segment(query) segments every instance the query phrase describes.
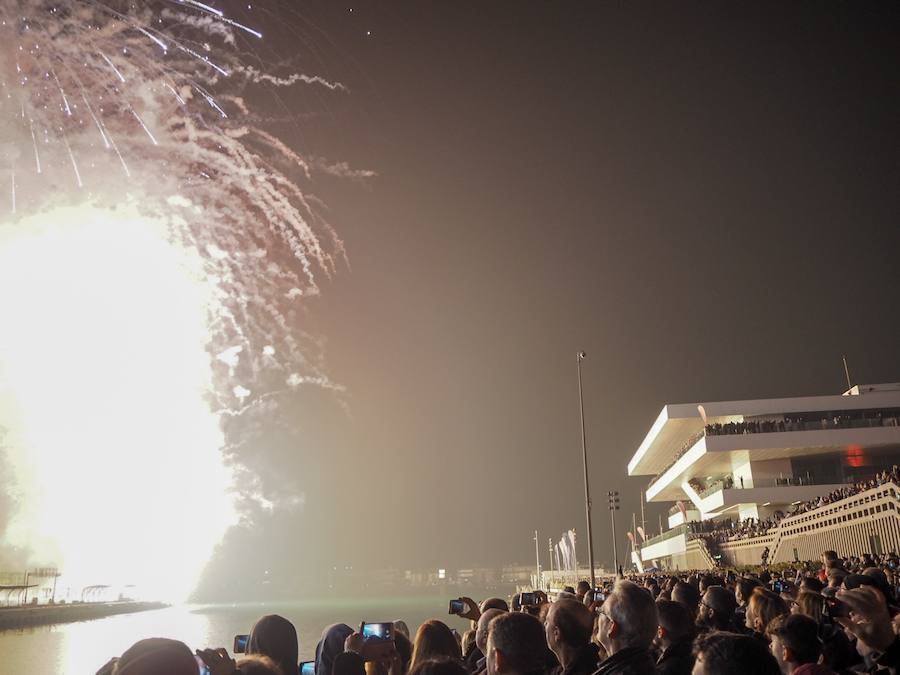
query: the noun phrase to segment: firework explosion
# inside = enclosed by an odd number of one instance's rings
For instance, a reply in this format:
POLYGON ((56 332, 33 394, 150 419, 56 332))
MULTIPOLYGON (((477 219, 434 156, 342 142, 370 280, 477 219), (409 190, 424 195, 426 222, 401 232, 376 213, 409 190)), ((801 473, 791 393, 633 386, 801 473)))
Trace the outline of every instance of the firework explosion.
POLYGON ((315 170, 301 156, 252 123, 242 92, 246 86, 313 86, 338 91, 342 85, 307 75, 274 76, 240 65, 241 43, 263 37, 210 5, 190 0, 148 3, 75 1, 0 0, 0 186, 0 283, 0 424, 9 429, 6 443, 19 507, 6 528, 6 543, 32 549, 32 562, 59 564, 74 583, 139 583, 155 595, 179 596, 189 590, 210 551, 235 516, 234 502, 251 480, 234 488, 234 464, 222 460, 248 441, 251 425, 237 423, 272 405, 273 397, 307 383, 329 387, 315 338, 296 329, 297 303, 318 293, 317 275, 333 273, 342 245, 304 187, 315 170))

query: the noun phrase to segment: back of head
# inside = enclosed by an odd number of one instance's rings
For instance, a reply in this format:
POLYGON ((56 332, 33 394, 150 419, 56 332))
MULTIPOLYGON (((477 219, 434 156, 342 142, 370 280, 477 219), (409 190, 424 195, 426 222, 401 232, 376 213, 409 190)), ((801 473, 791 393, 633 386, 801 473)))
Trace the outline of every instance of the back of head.
POLYGON ((562 592, 568 593, 572 595, 576 595, 575 588, 571 586, 565 586, 562 592))
POLYGON ((346 624, 334 624, 325 628, 316 649, 315 658, 315 669, 316 675, 331 675, 335 657, 344 652, 344 644, 346 640, 354 631, 346 624))
POLYGON ((715 625, 721 629, 727 629, 733 622, 737 606, 737 602, 733 593, 720 586, 710 586, 704 595, 703 601, 709 608, 713 610, 713 617, 715 625))
POLYGON ((760 586, 761 584, 758 579, 747 577, 743 577, 737 580, 737 587, 741 596, 741 601, 747 603, 755 588, 760 586))
POLYGON ((564 599, 551 604, 547 617, 548 631, 556 628, 558 635, 558 643, 576 649, 586 646, 590 643, 593 631, 593 613, 583 604, 576 600, 564 599))
POLYGON ((285 675, 296 675, 298 668, 298 651, 299 647, 296 630, 292 623, 283 617, 274 614, 264 616, 258 620, 251 630, 248 641, 247 654, 258 654, 270 657, 281 669, 285 675))
POLYGON ((237 662, 238 671, 243 675, 285 675, 277 663, 267 656, 257 654, 253 654, 244 657, 237 662))
MULTIPOLYGON (((403 633, 396 633, 394 637, 395 646, 401 666, 401 672, 406 673, 409 668, 411 661, 413 648, 412 643, 403 633)), ((472 633, 474 641, 474 630, 468 631, 472 633)))
POLYGON ((657 632, 658 624, 656 604, 649 592, 631 581, 618 580, 604 606, 609 616, 619 626, 618 641, 622 647, 649 648, 657 632))
POLYGON ((754 589, 753 593, 750 598, 748 606, 748 618, 752 617, 755 625, 754 629, 761 633, 765 631, 766 626, 774 619, 778 616, 789 613, 789 608, 785 600, 775 593, 761 586, 754 589))
POLYGON ((480 610, 482 613, 489 609, 499 609, 503 611, 509 611, 509 605, 504 599, 494 597, 486 599, 481 603, 480 610))
POLYGON ((658 600, 656 604, 658 617, 658 624, 665 632, 669 640, 674 643, 693 638, 694 633, 693 624, 686 607, 682 603, 666 600, 658 600))
POLYGON ((698 666, 702 665, 702 672, 708 675, 781 675, 781 671, 778 663, 763 641, 750 636, 714 631, 698 637, 694 645, 694 653, 698 661, 698 666))
POLYGON ((809 591, 817 593, 821 592, 823 588, 823 584, 818 578, 812 577, 805 577, 801 582, 800 586, 802 590, 809 591))
POLYGON ((817 663, 822 651, 822 643, 819 637, 819 628, 817 623, 812 619, 801 614, 777 616, 767 627, 766 633, 771 639, 778 638, 783 647, 790 650, 790 662, 798 664, 817 663))
POLYGON ((122 654, 116 665, 114 672, 118 675, 198 675, 198 665, 194 655, 184 643, 178 641, 162 638, 149 638, 137 642, 122 654))
POLYGON ((449 627, 441 621, 433 619, 422 624, 417 631, 413 647, 411 662, 411 667, 414 668, 424 661, 444 658, 449 659, 461 660, 461 650, 458 642, 449 627))
POLYGON ((709 588, 713 586, 723 586, 724 584, 723 580, 719 577, 712 575, 704 575, 701 579, 699 583, 699 590, 702 594, 709 588))
POLYGON ((449 658, 438 658, 423 661, 413 668, 408 675, 469 675, 468 671, 457 661, 449 658))
POLYGON ((505 671, 523 674, 530 673, 543 669, 547 653, 547 644, 543 625, 538 619, 528 614, 520 613, 505 613, 491 620, 488 642, 488 653, 489 669, 493 671, 493 664, 502 658, 505 671))
POLYGON ((697 588, 690 584, 679 581, 672 590, 671 597, 673 601, 682 603, 685 606, 692 617, 696 616, 699 603, 701 596, 697 588))
POLYGON ((576 595, 580 595, 582 596, 591 590, 591 587, 588 581, 584 580, 578 582, 576 589, 576 595))
POLYGON ((839 559, 838 555, 835 551, 831 550, 827 550, 822 553, 822 560, 826 568, 830 567, 835 565, 839 559))
POLYGON ((475 641, 477 647, 481 650, 483 654, 486 654, 489 629, 491 621, 505 612, 499 609, 489 609, 481 615, 477 623, 475 641))
POLYGON ((800 614, 804 615, 812 619, 818 623, 822 623, 824 617, 825 603, 824 596, 818 593, 807 591, 801 591, 796 600, 800 614))

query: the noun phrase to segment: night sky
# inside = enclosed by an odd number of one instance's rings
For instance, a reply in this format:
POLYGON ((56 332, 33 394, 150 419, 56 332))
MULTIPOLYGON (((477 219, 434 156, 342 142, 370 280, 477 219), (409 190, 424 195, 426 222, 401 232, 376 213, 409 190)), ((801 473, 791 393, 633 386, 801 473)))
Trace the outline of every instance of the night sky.
MULTIPOLYGON (((309 88, 286 93, 273 110, 270 128, 305 153, 378 173, 365 181, 321 177, 317 190, 346 245, 349 264, 323 286, 322 297, 309 304, 306 327, 323 337, 330 375, 347 389, 342 399, 313 389, 288 403, 298 435, 275 433, 247 459, 270 488, 304 493, 307 505, 299 512, 257 516, 253 527, 230 536, 208 576, 305 575, 332 565, 407 568, 533 562, 533 529, 545 540, 584 522, 575 354, 584 348, 585 400, 598 564, 612 561, 606 490, 622 492, 619 546, 646 479, 626 479, 626 465, 664 403, 840 393, 845 387, 841 356, 846 353, 856 383, 900 381, 900 321, 898 317, 900 178, 900 5, 894 2, 725 3, 365 2, 342 5, 330 1, 305 3, 302 9, 246 12, 268 35, 259 57, 345 82, 348 93, 309 88)), ((667 505, 647 509, 652 529, 667 505)))

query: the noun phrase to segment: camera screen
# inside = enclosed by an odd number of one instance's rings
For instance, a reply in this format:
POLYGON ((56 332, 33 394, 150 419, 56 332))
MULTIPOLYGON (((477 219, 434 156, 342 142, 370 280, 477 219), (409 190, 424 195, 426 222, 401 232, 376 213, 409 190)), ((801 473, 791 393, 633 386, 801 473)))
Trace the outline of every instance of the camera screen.
POLYGON ((374 638, 388 640, 393 638, 393 624, 389 622, 384 623, 364 623, 362 627, 362 634, 365 639, 369 639, 374 638))
POLYGON ((450 600, 450 614, 459 614, 464 611, 465 607, 465 603, 461 600, 450 600))
POLYGON ((233 652, 241 654, 247 652, 247 646, 249 635, 238 635, 234 637, 233 652))
POLYGON ((300 671, 301 675, 315 675, 315 661, 306 661, 301 663, 300 671))

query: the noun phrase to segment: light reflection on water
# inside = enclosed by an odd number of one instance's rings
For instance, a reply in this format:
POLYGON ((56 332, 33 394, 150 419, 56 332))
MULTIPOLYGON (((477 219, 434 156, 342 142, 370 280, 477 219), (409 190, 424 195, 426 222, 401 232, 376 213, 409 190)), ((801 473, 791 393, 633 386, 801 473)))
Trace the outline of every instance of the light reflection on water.
POLYGON ((468 621, 447 615, 447 598, 439 596, 305 601, 290 603, 259 603, 234 605, 178 606, 147 612, 110 617, 98 620, 13 631, 0 632, 0 656, 3 672, 17 673, 73 675, 92 675, 112 657, 120 654, 137 640, 149 637, 168 637, 184 641, 191 649, 224 646, 231 652, 234 635, 248 633, 253 623, 264 614, 277 613, 292 621, 298 630, 301 660, 311 660, 323 628, 332 623, 343 622, 355 627, 363 620, 376 621, 405 620, 413 632, 428 618, 438 618, 461 632, 468 628, 468 621))

